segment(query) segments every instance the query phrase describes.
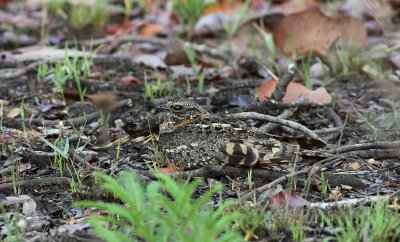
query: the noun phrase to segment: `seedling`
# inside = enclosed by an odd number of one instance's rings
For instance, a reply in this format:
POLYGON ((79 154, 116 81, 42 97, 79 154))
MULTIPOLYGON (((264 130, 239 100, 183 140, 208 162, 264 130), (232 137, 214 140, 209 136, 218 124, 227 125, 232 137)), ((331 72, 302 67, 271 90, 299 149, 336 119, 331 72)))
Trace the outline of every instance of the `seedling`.
POLYGON ((194 27, 197 21, 206 8, 213 5, 215 1, 195 0, 173 0, 173 11, 174 13, 178 18, 181 24, 186 25, 188 33, 188 40, 189 38, 190 40, 193 35, 194 31, 194 27))
POLYGON ((49 71, 49 66, 46 64, 42 64, 38 67, 37 76, 37 81, 40 81, 48 75, 49 71))
POLYGON ((325 197, 326 196, 328 191, 329 185, 327 178, 325 177, 325 173, 323 172, 321 172, 321 179, 322 185, 321 183, 322 189, 322 193, 325 197))
POLYGON ((197 88, 198 94, 203 94, 204 88, 204 82, 206 74, 206 70, 205 69, 201 71, 200 67, 197 62, 195 58, 196 53, 195 52, 195 51, 189 48, 185 47, 184 50, 188 59, 197 78, 197 88))
POLYGON ((115 203, 109 203, 101 201, 82 201, 75 204, 78 206, 93 207, 104 211, 106 215, 101 215, 93 217, 88 220, 93 227, 97 235, 107 241, 129 241, 136 239, 152 242, 157 241, 197 241, 200 237, 202 241, 243 241, 240 235, 232 230, 231 224, 241 216, 236 211, 226 213, 226 209, 231 208, 234 204, 233 200, 224 202, 215 210, 209 204, 210 198, 217 192, 221 190, 222 186, 215 186, 196 199, 193 199, 196 189, 201 183, 201 179, 190 183, 180 184, 165 174, 155 174, 159 181, 153 182, 145 187, 140 182, 136 173, 122 173, 119 180, 97 172, 94 176, 103 181, 100 188, 111 193, 125 204, 115 203))
POLYGON ((252 170, 251 168, 248 172, 247 179, 248 189, 251 190, 254 184, 252 170))
POLYGON ((400 237, 400 221, 398 218, 398 214, 393 213, 389 210, 387 201, 382 201, 377 203, 372 204, 371 207, 364 208, 360 208, 356 210, 352 209, 345 210, 343 209, 339 209, 338 213, 329 212, 329 213, 320 211, 320 215, 322 219, 321 227, 326 225, 331 231, 335 231, 333 236, 328 237, 323 241, 332 241, 332 240, 341 242, 352 241, 394 241, 400 237), (340 230, 336 229, 340 227, 340 230))
POLYGON ((310 51, 307 55, 307 57, 301 59, 303 70, 303 79, 306 87, 311 90, 312 89, 311 76, 311 67, 312 51, 310 51))
POLYGON ((172 79, 162 80, 159 78, 154 82, 151 83, 148 81, 146 71, 144 76, 145 88, 145 97, 150 100, 154 100, 156 98, 164 96, 168 96, 172 95, 173 91, 174 82, 172 79))
POLYGON ((253 237, 257 234, 259 236, 263 236, 267 232, 266 229, 268 224, 272 225, 273 223, 268 223, 266 216, 268 216, 264 209, 262 207, 258 207, 252 204, 253 205, 244 205, 240 207, 239 211, 241 215, 239 219, 236 222, 235 227, 244 234, 244 241, 252 241, 253 237))
POLYGON ((70 26, 75 29, 83 29, 90 26, 100 28, 105 25, 109 15, 108 0, 96 0, 91 3, 85 3, 85 1, 81 1, 73 4, 70 0, 51 0, 50 3, 50 12, 57 16, 67 20, 70 26))
POLYGON ((241 23, 246 20, 245 14, 248 8, 250 1, 251 0, 246 0, 242 6, 240 8, 238 12, 234 15, 232 17, 229 21, 224 21, 223 26, 229 38, 231 39, 237 31, 241 23))

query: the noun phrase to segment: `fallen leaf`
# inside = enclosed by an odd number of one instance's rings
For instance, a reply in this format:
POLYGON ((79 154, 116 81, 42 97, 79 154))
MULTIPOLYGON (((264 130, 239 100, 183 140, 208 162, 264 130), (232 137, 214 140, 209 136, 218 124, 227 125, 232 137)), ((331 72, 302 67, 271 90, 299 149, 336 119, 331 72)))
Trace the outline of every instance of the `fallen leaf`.
POLYGON ((120 82, 122 86, 128 86, 132 84, 136 84, 139 85, 143 82, 141 80, 137 79, 137 78, 130 75, 129 76, 125 76, 120 79, 120 82))
POLYGON ((212 13, 201 17, 197 22, 195 26, 195 31, 197 35, 206 35, 215 34, 225 30, 224 29, 224 24, 228 21, 232 21, 230 16, 225 15, 221 13, 212 13))
POLYGON ((5 106, 9 104, 10 102, 10 101, 2 99, 0 99, 0 107, 3 106, 5 106))
POLYGON ((319 4, 314 0, 289 0, 287 1, 286 1, 276 7, 273 8, 274 11, 280 11, 286 15, 292 14, 294 13, 303 11, 308 9, 315 8, 319 7, 319 4))
MULTIPOLYGON (((64 58, 65 54, 65 50, 63 49, 57 49, 52 47, 36 46, 29 46, 31 47, 26 47, 20 48, 16 51, 21 54, 16 54, 11 57, 17 62, 26 62, 40 60, 61 60, 64 58)), ((78 57, 89 56, 93 56, 94 54, 93 52, 85 51, 80 51, 72 49, 68 49, 67 56, 72 58, 78 56, 78 57)))
POLYGON ((17 107, 12 109, 7 113, 6 117, 9 118, 14 118, 20 115, 21 113, 21 109, 17 107))
POLYGON ((335 189, 332 190, 329 196, 329 198, 334 200, 336 201, 340 199, 343 195, 341 192, 341 189, 337 186, 336 185, 335 189))
POLYGON ((359 162, 351 162, 350 164, 349 162, 349 167, 354 170, 359 170, 361 168, 361 164, 360 166, 359 162))
POLYGON ((379 165, 382 163, 372 158, 371 158, 367 160, 368 163, 372 165, 379 165))
MULTIPOLYGON (((294 82, 292 82, 288 85, 286 93, 283 99, 283 103, 292 103, 297 101, 301 98, 305 100, 306 102, 315 103, 327 104, 331 103, 332 99, 330 95, 324 87, 317 88, 316 90, 311 90, 307 88, 302 84, 294 82)), ((264 101, 266 98, 270 98, 275 90, 278 82, 279 81, 271 79, 263 83, 260 87, 256 88, 256 95, 260 101, 264 101)))
POLYGON ((154 37, 158 35, 161 31, 165 29, 165 26, 161 24, 152 23, 154 24, 149 24, 145 26, 139 30, 139 36, 148 37, 154 37))
POLYGON ((306 206, 311 203, 309 202, 303 198, 297 195, 295 191, 291 191, 289 196, 287 190, 284 190, 279 192, 272 197, 268 207, 270 209, 282 208, 285 207, 286 203, 288 204, 288 208, 297 208, 306 206))
POLYGON ((129 22, 125 22, 121 23, 115 23, 107 25, 106 30, 107 34, 111 35, 114 34, 119 33, 117 34, 121 35, 127 34, 135 30, 137 30, 140 25, 135 23, 129 22))
POLYGON ((36 211, 37 205, 35 201, 33 199, 26 195, 22 195, 21 197, 23 197, 27 199, 27 200, 24 201, 22 208, 22 213, 26 216, 32 216, 36 211))
POLYGON ((396 54, 392 55, 389 59, 391 63, 395 66, 397 67, 395 68, 400 68, 400 56, 399 54, 396 54))
POLYGON ((335 21, 323 14, 320 10, 314 9, 310 9, 301 12, 286 16, 274 30, 274 41, 277 48, 281 50, 281 52, 287 55, 293 54, 300 55, 304 55, 311 51, 320 56, 326 55, 332 45, 340 35, 340 33, 337 28, 335 21))
POLYGON ((399 199, 397 198, 395 198, 392 203, 387 206, 392 209, 400 210, 400 206, 399 199))
POLYGON ((234 14, 237 10, 239 8, 242 6, 242 2, 240 1, 239 1, 219 0, 214 2, 216 3, 211 5, 205 9, 202 15, 204 16, 213 13, 223 13, 227 15, 229 15, 234 14))
POLYGON ((150 67, 154 69, 158 69, 159 68, 164 69, 167 67, 166 65, 161 58, 158 57, 154 55, 144 54, 145 55, 141 55, 134 58, 133 61, 134 62, 138 64, 142 64, 148 67, 150 67))
POLYGON ((336 26, 338 30, 340 33, 340 39, 345 47, 349 47, 360 46, 365 45, 367 41, 367 33, 362 22, 355 18, 348 16, 344 16, 336 20, 336 26))

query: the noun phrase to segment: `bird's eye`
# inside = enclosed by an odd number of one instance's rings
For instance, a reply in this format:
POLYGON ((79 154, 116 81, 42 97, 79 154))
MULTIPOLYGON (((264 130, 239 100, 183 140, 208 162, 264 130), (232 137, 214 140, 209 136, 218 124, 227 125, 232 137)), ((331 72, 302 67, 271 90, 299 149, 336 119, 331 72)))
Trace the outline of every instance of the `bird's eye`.
POLYGON ((182 111, 183 110, 183 106, 178 104, 174 104, 176 105, 172 105, 171 108, 173 111, 178 112, 182 111))

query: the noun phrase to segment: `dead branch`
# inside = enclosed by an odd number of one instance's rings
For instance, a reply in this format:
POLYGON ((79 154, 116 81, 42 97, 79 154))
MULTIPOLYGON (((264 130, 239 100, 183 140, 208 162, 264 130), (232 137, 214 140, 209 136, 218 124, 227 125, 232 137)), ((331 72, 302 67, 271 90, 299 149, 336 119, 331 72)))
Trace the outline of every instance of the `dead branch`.
POLYGON ((288 70, 288 71, 283 74, 280 79, 273 94, 272 95, 272 99, 277 100, 275 101, 281 102, 283 99, 286 93, 287 89, 287 87, 294 77, 294 70, 295 66, 293 65, 289 65, 288 70))
MULTIPOLYGON (((69 124, 73 126, 77 126, 82 125, 92 120, 100 117, 101 115, 101 111, 97 111, 90 114, 73 118, 72 118, 65 120, 56 120, 34 119, 24 119, 26 120, 12 118, 4 120, 4 125, 14 127, 20 127, 22 122, 26 122, 28 125, 41 126, 55 126, 59 124, 62 122, 66 124, 69 124)), ((132 106, 132 102, 131 99, 126 99, 120 101, 116 103, 110 108, 110 112, 114 111, 120 108, 127 106, 132 106)))
MULTIPOLYGON (((265 133, 269 133, 273 130, 277 128, 278 125, 275 123, 267 123, 269 124, 262 125, 259 129, 259 131, 265 133)), ((292 116, 295 111, 296 113, 297 108, 293 108, 291 109, 287 109, 279 115, 277 116, 278 118, 286 120, 287 119, 291 116, 292 116)))
POLYGON ((70 181, 70 178, 62 177, 49 177, 45 178, 38 178, 26 180, 7 183, 0 184, 0 192, 10 191, 16 187, 17 188, 29 188, 41 186, 60 185, 68 185, 70 181))
POLYGON ((320 141, 326 144, 327 143, 323 140, 317 135, 306 127, 298 123, 291 121, 268 115, 256 113, 257 112, 245 112, 241 113, 237 113, 228 115, 228 116, 244 120, 253 119, 266 121, 279 124, 293 129, 301 132, 307 136, 320 141))
POLYGON ((359 144, 343 146, 339 148, 328 151, 327 150, 328 153, 337 154, 342 154, 347 153, 353 151, 363 150, 378 149, 396 149, 400 148, 400 141, 392 141, 388 142, 376 142, 363 144, 359 144))
POLYGON ((339 201, 331 202, 322 202, 311 203, 307 206, 309 207, 314 208, 326 209, 342 207, 352 207, 361 205, 367 203, 376 202, 380 202, 388 200, 396 196, 400 193, 400 191, 397 191, 389 195, 383 196, 373 196, 361 198, 348 199, 339 201))

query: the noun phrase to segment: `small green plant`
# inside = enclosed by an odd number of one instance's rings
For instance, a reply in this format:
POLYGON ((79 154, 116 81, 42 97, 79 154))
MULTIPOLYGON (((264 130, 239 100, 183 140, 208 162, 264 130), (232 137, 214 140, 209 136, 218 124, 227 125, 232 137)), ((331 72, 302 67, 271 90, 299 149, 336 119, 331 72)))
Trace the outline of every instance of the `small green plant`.
POLYGON ((251 168, 248 172, 247 179, 248 189, 251 190, 254 184, 253 177, 252 169, 251 168))
POLYGON ((56 88, 56 91, 61 94, 62 98, 65 99, 64 96, 64 87, 66 82, 68 78, 68 76, 65 71, 62 64, 60 63, 56 63, 53 70, 53 76, 52 80, 56 88))
POLYGON ((124 21, 127 22, 129 21, 129 14, 131 13, 133 6, 132 1, 130 0, 124 0, 124 8, 125 6, 124 11, 125 9, 124 13, 125 17, 124 15, 124 21))
POLYGON ((97 172, 94 176, 103 181, 100 188, 111 193, 125 204, 111 203, 100 201, 81 201, 75 205, 102 209, 109 215, 100 215, 88 219, 98 236, 107 241, 130 241, 134 240, 155 241, 242 241, 241 236, 232 230, 231 225, 240 215, 236 212, 227 213, 226 209, 231 207, 235 202, 229 201, 221 203, 215 211, 209 203, 212 195, 221 190, 221 186, 213 187, 198 198, 193 198, 196 190, 202 180, 196 180, 190 183, 180 184, 165 174, 154 174, 160 181, 150 183, 146 188, 140 183, 136 173, 122 173, 119 181, 109 176, 97 172))
POLYGON ((10 147, 10 154, 11 164, 10 169, 11 167, 11 173, 13 185, 13 191, 15 195, 19 195, 19 191, 16 185, 16 183, 19 179, 19 162, 14 159, 14 153, 12 149, 10 147))
POLYGON ((326 196, 328 191, 329 185, 328 180, 325 176, 325 173, 323 172, 321 172, 321 179, 322 193, 325 197, 326 196))
POLYGON ((22 218, 21 217, 18 211, 15 211, 11 213, 7 214, 6 210, 2 204, 0 202, 0 214, 2 214, 2 224, 0 232, 0 235, 2 239, 2 241, 22 241, 26 240, 25 233, 25 231, 27 224, 26 220, 22 218))
POLYGON ((311 90, 312 89, 311 76, 311 66, 312 52, 310 51, 307 55, 307 56, 301 59, 303 70, 303 79, 306 87, 311 90))
POLYGON ((145 88, 145 97, 150 100, 154 100, 156 98, 164 96, 169 96, 173 94, 174 81, 172 79, 162 80, 159 77, 155 82, 151 82, 147 80, 147 76, 146 72, 144 76, 145 88))
MULTIPOLYGON (((64 100, 64 88, 68 80, 72 80, 75 82, 78 92, 80 100, 84 101, 85 94, 86 90, 82 88, 82 78, 87 79, 90 75, 91 71, 91 67, 93 63, 93 59, 94 55, 85 54, 81 57, 76 54, 72 59, 68 54, 68 48, 65 44, 64 57, 62 62, 57 62, 51 66, 43 65, 39 66, 37 73, 38 80, 40 80, 44 77, 48 75, 49 73, 53 73, 52 77, 52 81, 54 84, 57 92, 61 94, 61 95, 64 100)), ((96 55, 97 49, 94 52, 96 55)))
POLYGON ((301 225, 300 223, 296 221, 292 221, 291 230, 292 228, 292 237, 293 241, 297 242, 301 242, 304 241, 304 231, 301 227, 301 225))
MULTIPOLYGON (((275 43, 273 39, 273 35, 265 30, 265 28, 263 28, 263 24, 261 27, 255 24, 254 26, 263 38, 264 41, 269 54, 270 54, 272 60, 274 60, 276 56, 276 48, 275 43)), ((258 53, 259 55, 259 51, 255 51, 258 53)))
POLYGON ((266 231, 268 220, 269 219, 265 217, 269 215, 265 212, 265 208, 261 207, 257 207, 256 205, 252 204, 245 204, 240 207, 240 214, 241 214, 240 218, 236 221, 235 228, 240 231, 244 234, 244 241, 251 241, 255 235, 260 236, 264 236, 267 231, 266 231))
POLYGON ((72 1, 66 0, 52 0, 49 5, 51 13, 68 21, 69 26, 76 29, 83 29, 90 26, 96 27, 98 28, 104 26, 108 18, 109 12, 109 0, 97 0, 90 2, 81 1, 78 3, 72 3, 72 1))
POLYGON ((215 1, 199 0, 173 0, 173 10, 174 14, 179 18, 180 23, 187 26, 188 33, 188 37, 190 40, 193 35, 194 31, 194 27, 197 21, 206 8, 213 5, 215 1))
POLYGON ((45 138, 41 137, 40 138, 43 142, 47 144, 55 153, 54 160, 54 165, 58 170, 60 174, 63 174, 63 169, 64 165, 63 160, 64 159, 68 160, 70 156, 69 155, 69 142, 67 138, 63 143, 61 135, 52 143, 45 138))
POLYGON ((223 26, 229 38, 231 39, 237 31, 241 23, 246 20, 246 16, 245 15, 249 5, 250 1, 251 0, 246 0, 240 8, 238 12, 232 16, 232 17, 230 20, 226 21, 223 22, 223 26))
POLYGON ((49 66, 45 63, 46 64, 42 64, 38 67, 37 76, 37 81, 40 81, 48 75, 49 71, 49 66))
POLYGON ((339 213, 325 212, 319 212, 322 219, 322 226, 327 226, 332 231, 336 231, 334 236, 327 237, 324 241, 336 241, 340 242, 355 241, 397 241, 400 236, 400 220, 397 213, 391 211, 388 207, 388 201, 373 204, 369 207, 353 210, 355 209, 346 209, 348 210, 339 209, 339 213))
POLYGON ((371 60, 364 60, 359 57, 359 49, 355 48, 347 48, 340 42, 338 42, 330 53, 329 52, 326 58, 327 62, 332 69, 332 72, 337 75, 341 75, 346 76, 353 72, 359 72, 362 66, 371 60))
POLYGON ((189 61, 189 62, 191 65, 195 75, 197 78, 197 90, 199 95, 203 94, 204 88, 204 83, 206 74, 206 70, 205 69, 201 70, 201 69, 197 62, 195 58, 196 54, 195 51, 187 47, 185 47, 184 50, 189 61))

